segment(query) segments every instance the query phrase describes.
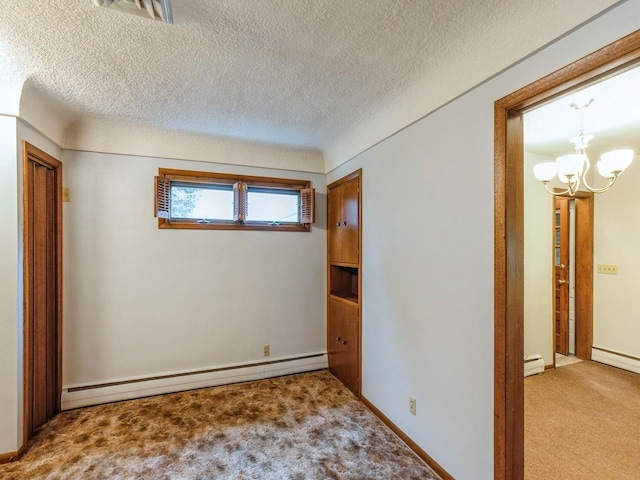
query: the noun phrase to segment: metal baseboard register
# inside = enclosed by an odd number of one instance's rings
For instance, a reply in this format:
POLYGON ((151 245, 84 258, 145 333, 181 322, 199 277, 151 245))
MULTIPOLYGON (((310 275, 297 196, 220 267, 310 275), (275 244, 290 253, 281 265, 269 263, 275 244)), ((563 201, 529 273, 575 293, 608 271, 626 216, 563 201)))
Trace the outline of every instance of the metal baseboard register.
POLYGON ((544 371, 545 367, 544 361, 542 356, 538 354, 539 355, 534 355, 528 356, 524 358, 524 375, 525 377, 545 372, 544 371))
POLYGON ((129 13, 160 21, 169 24, 173 24, 173 19, 172 12, 169 0, 93 0, 96 5, 108 8, 125 13, 129 13))

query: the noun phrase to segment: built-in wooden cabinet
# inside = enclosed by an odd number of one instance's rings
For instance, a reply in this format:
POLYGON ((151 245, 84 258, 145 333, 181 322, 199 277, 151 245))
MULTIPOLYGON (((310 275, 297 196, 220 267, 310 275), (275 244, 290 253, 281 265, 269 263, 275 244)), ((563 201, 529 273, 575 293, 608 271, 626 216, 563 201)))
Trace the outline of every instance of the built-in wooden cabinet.
POLYGON ((361 374, 361 233, 361 169, 328 185, 328 224, 327 254, 328 258, 327 273, 328 288, 327 319, 327 347, 330 371, 339 379, 356 395, 360 396, 361 374))

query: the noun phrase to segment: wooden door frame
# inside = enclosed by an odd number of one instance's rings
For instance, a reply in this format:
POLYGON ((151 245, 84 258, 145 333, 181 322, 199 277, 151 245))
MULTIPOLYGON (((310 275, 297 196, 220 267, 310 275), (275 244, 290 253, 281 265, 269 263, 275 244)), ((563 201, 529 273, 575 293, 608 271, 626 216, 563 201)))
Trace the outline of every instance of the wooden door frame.
POLYGON ((29 440, 29 433, 31 429, 33 392, 31 387, 33 380, 32 376, 33 362, 32 346, 33 334, 29 320, 33 307, 30 297, 27 293, 33 280, 30 275, 33 255, 33 246, 29 240, 33 235, 33 229, 31 225, 33 213, 30 207, 30 199, 33 195, 33 188, 29 181, 28 170, 30 161, 35 162, 53 171, 55 176, 55 189, 53 202, 55 206, 55 230, 56 246, 54 250, 54 255, 56 290, 55 302, 56 320, 56 377, 55 381, 56 395, 55 411, 59 412, 60 408, 62 385, 62 163, 43 151, 23 140, 22 144, 23 150, 23 240, 24 244, 23 259, 24 312, 23 323, 23 443, 21 451, 25 450, 29 440))
POLYGON ((580 87, 611 76, 640 61, 640 29, 609 45, 498 100, 494 105, 494 350, 494 477, 499 480, 519 480, 524 478, 524 380, 523 375, 524 327, 524 205, 523 186, 524 152, 522 115, 524 111, 580 87))

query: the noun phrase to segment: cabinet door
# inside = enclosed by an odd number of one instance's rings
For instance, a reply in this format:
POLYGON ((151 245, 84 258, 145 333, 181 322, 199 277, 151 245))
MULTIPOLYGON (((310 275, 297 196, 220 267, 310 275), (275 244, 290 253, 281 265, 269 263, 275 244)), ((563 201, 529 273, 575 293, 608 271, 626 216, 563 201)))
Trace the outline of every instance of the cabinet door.
POLYGON ((329 356, 329 365, 331 372, 349 388, 354 394, 359 395, 358 386, 359 368, 358 363, 359 341, 359 320, 357 304, 330 298, 329 306, 327 349, 329 356))
POLYGON ((328 231, 329 261, 355 264, 359 264, 359 178, 355 178, 331 189, 329 193, 328 218, 329 226, 328 231))
POLYGON ((342 191, 340 186, 328 190, 328 230, 328 253, 329 261, 339 262, 341 246, 341 240, 340 238, 342 222, 342 191))
POLYGON ((327 348, 329 369, 337 378, 341 379, 343 375, 343 368, 344 360, 342 355, 341 332, 341 313, 339 308, 340 304, 337 300, 329 299, 329 306, 327 328, 327 348))
POLYGON ((341 238, 341 244, 342 262, 357 264, 359 263, 359 178, 355 178, 347 182, 342 185, 342 196, 341 211, 342 215, 341 238))

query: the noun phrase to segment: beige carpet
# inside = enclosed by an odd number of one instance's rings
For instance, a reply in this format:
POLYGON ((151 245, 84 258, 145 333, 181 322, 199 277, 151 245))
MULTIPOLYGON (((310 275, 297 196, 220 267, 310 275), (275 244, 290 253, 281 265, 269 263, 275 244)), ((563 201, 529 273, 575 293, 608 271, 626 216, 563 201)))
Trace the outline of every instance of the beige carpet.
POLYGON ((597 479, 640 480, 640 375, 593 362, 585 361, 553 370, 525 379, 525 480, 586 480, 597 479))
POLYGON ((22 461, 0 466, 0 479, 323 479, 434 479, 438 478, 421 460, 326 370, 243 384, 211 388, 81 409, 62 413, 41 429, 22 461))

